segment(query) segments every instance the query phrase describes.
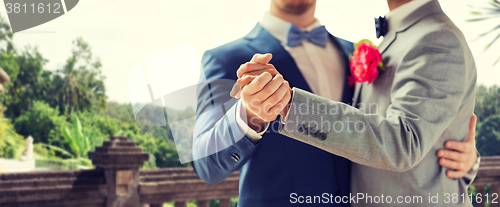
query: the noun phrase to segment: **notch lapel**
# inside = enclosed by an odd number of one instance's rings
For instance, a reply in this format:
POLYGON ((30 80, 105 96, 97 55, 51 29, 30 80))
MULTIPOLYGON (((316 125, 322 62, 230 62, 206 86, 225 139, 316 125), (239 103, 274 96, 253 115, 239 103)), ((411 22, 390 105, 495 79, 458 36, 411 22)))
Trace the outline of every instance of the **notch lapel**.
POLYGON ((359 100, 359 96, 360 94, 361 88, 363 84, 359 83, 356 83, 354 93, 352 105, 354 107, 356 107, 356 103, 357 104, 359 100))
POLYGON ((381 54, 383 54, 392 44, 396 39, 397 37, 397 33, 399 32, 395 32, 394 30, 390 32, 385 36, 384 37, 383 41, 381 42, 378 48, 381 54))
POLYGON ((383 54, 392 44, 397 38, 397 34, 404 32, 417 23, 421 20, 430 15, 440 13, 444 13, 441 8, 440 3, 436 0, 432 0, 419 8, 410 14, 405 18, 402 21, 394 30, 389 28, 389 32, 381 43, 379 47, 379 51, 383 54))

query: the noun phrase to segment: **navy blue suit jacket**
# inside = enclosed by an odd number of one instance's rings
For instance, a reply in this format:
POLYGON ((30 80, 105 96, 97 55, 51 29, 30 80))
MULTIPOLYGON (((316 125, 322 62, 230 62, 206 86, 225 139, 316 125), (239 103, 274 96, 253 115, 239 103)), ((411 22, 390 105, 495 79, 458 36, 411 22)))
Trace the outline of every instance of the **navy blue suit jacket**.
MULTIPOLYGON (((310 92, 310 88, 296 65, 294 60, 278 41, 258 24, 249 34, 242 38, 205 52, 202 59, 202 71, 207 81, 202 77, 198 92, 197 120, 195 125, 193 147, 193 166, 197 175, 207 183, 214 184, 221 182, 235 171, 240 171, 240 193, 238 206, 242 207, 251 206, 302 206, 290 203, 300 196, 322 196, 323 192, 336 196, 347 196, 350 192, 350 161, 309 145, 278 134, 278 120, 274 121, 259 143, 255 144, 241 130, 236 122, 236 99, 229 97, 232 84, 237 79, 236 72, 240 65, 251 60, 252 56, 256 53, 273 53, 273 58, 271 62, 291 85, 310 92)), ((345 64, 346 77, 350 74, 348 66, 348 57, 353 51, 353 43, 330 35, 336 47, 342 51, 345 64)), ((348 104, 352 103, 353 89, 345 83, 342 101, 348 104)), ((331 206, 348 206, 348 204, 331 204, 331 206)))

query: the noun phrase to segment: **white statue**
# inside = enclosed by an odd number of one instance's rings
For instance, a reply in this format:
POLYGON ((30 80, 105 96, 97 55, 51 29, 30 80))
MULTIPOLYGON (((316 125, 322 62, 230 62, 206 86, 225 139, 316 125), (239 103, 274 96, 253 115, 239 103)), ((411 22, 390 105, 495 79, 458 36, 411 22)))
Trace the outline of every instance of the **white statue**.
POLYGON ((3 84, 5 82, 10 82, 10 78, 5 71, 1 68, 0 69, 0 93, 4 93, 4 89, 5 91, 3 84))
POLYGON ((23 157, 22 155, 21 160, 32 160, 33 158, 33 139, 30 135, 26 140, 25 150, 23 152, 23 157))

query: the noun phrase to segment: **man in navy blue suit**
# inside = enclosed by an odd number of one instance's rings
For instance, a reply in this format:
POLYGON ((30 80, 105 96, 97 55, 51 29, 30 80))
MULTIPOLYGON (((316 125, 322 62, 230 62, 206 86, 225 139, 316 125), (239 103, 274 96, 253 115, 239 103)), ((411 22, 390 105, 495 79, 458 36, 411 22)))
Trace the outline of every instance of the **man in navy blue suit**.
MULTIPOLYGON (((276 117, 280 110, 279 103, 288 102, 290 95, 287 91, 291 85, 333 100, 351 104, 354 88, 347 85, 347 78, 350 74, 348 66, 349 56, 354 51, 352 43, 329 34, 314 16, 316 0, 272 0, 270 9, 249 34, 242 38, 205 52, 202 61, 203 70, 198 93, 198 103, 193 145, 193 166, 198 176, 208 183, 213 184, 219 183, 236 171, 240 171, 240 193, 238 206, 283 206, 328 203, 332 206, 349 206, 350 180, 350 161, 314 147, 283 136, 279 134, 276 117), (265 56, 253 56, 257 53, 272 53, 269 67, 280 68, 281 75, 262 74, 260 87, 270 87, 270 90, 279 91, 268 104, 260 104, 261 108, 252 108, 251 104, 231 98, 229 94, 234 83, 238 78, 235 72, 241 67, 253 67, 252 63, 242 64, 254 57, 253 61, 267 63, 271 57, 265 56), (258 119, 256 111, 278 111, 265 119, 258 119), (302 31, 311 36, 306 40, 298 42, 295 34, 302 31)), ((460 148, 471 147, 470 143, 453 142, 457 151, 460 148)), ((448 157, 451 162, 461 163, 454 153, 448 157)), ((253 81, 250 87, 259 87, 257 81, 253 81)))

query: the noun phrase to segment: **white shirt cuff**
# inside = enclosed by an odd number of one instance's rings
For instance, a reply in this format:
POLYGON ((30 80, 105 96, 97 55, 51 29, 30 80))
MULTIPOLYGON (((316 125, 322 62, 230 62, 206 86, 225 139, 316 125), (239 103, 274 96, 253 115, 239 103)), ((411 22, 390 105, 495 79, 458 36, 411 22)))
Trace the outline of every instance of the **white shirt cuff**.
POLYGON ((237 123, 242 131, 245 132, 246 136, 255 143, 258 143, 262 137, 262 136, 267 130, 270 124, 269 122, 266 122, 266 124, 263 130, 259 132, 257 132, 249 127, 247 123, 247 122, 242 119, 241 109, 242 105, 241 101, 242 100, 238 101, 236 108, 238 116, 236 116, 236 119, 237 123))

